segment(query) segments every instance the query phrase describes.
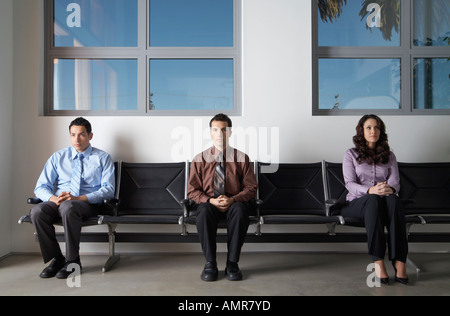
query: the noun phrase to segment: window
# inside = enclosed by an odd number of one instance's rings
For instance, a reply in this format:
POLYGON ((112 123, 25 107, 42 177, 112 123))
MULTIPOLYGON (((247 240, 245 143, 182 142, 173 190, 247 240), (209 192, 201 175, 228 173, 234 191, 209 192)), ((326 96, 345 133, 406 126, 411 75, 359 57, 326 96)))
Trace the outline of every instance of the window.
POLYGON ((233 59, 152 59, 150 62, 150 75, 151 109, 170 110, 198 110, 225 111, 232 111, 234 106, 233 71, 233 59))
POLYGON ((220 111, 232 115, 241 115, 241 104, 241 0, 45 0, 46 42, 45 71, 45 96, 44 115, 212 115, 220 111))
POLYGON ((312 0, 313 22, 313 115, 358 115, 369 112, 383 115, 436 114, 450 115, 450 0, 365 0, 361 1, 343 0, 312 0))

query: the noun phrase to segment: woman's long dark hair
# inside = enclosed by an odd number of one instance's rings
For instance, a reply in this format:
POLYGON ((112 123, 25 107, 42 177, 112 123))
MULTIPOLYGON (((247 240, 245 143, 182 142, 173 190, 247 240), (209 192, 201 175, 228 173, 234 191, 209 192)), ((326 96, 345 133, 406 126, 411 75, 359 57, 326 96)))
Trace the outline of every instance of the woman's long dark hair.
POLYGON ((357 159, 358 163, 367 162, 365 163, 371 164, 375 163, 376 164, 385 164, 389 162, 390 152, 390 147, 388 143, 388 136, 386 133, 386 128, 384 123, 377 115, 370 114, 362 117, 356 127, 357 134, 353 137, 353 140, 358 157, 357 159), (364 136, 364 123, 369 119, 375 119, 377 123, 380 130, 380 136, 378 140, 374 149, 369 148, 366 140, 364 136))

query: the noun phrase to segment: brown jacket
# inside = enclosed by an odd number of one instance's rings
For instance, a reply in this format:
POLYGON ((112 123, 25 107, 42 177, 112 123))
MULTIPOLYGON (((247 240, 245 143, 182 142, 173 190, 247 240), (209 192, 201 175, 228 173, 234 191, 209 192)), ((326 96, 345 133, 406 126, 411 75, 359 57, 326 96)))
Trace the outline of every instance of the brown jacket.
MULTIPOLYGON (((225 186, 225 192, 228 197, 234 198, 236 202, 246 202, 256 197, 257 189, 257 183, 252 163, 247 155, 229 146, 226 151, 225 164, 225 171, 226 175, 225 186)), ((214 146, 195 156, 191 165, 188 187, 188 198, 192 200, 197 204, 206 203, 209 199, 214 197, 214 191, 213 186, 215 169, 217 165, 217 157, 220 152, 214 146)))

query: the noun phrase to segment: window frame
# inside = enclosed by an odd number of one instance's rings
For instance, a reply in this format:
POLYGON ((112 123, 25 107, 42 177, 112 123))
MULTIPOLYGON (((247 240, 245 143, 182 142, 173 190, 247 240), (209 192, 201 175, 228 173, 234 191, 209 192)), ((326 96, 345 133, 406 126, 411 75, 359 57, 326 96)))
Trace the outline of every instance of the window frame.
POLYGON ((217 110, 150 110, 150 59, 233 59, 234 93, 234 109, 220 111, 231 116, 242 116, 242 0, 233 0, 233 47, 150 47, 150 41, 149 0, 138 0, 138 47, 54 47, 54 0, 44 0, 44 80, 44 93, 43 116, 50 116, 209 116, 217 114, 217 110), (53 97, 54 67, 54 59, 130 59, 137 60, 138 68, 138 79, 137 96, 138 102, 136 110, 55 110, 53 97))
POLYGON ((373 47, 319 46, 319 34, 318 30, 319 22, 318 0, 311 0, 312 12, 312 116, 340 116, 363 115, 369 111, 374 114, 383 115, 450 115, 450 109, 414 109, 414 60, 418 58, 448 58, 450 55, 450 46, 434 47, 423 47, 415 46, 413 42, 413 31, 414 3, 410 0, 400 0, 400 46, 396 47, 385 47, 377 46, 373 47), (332 59, 400 59, 400 87, 401 91, 400 98, 400 109, 343 109, 339 110, 327 109, 319 109, 319 59, 332 59))

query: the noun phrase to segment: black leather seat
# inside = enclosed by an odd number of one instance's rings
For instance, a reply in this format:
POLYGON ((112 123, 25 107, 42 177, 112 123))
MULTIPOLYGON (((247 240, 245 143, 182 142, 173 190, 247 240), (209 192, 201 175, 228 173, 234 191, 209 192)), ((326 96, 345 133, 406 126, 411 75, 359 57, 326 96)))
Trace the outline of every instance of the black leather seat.
POLYGON ((104 216, 101 223, 134 224, 178 224, 184 213, 184 208, 181 202, 184 198, 185 190, 185 163, 133 163, 121 162, 119 165, 119 174, 117 201, 113 216, 104 216))
MULTIPOLYGON (((277 172, 273 173, 258 173, 259 177, 258 181, 259 185, 259 198, 262 202, 260 208, 261 224, 324 224, 339 223, 341 218, 334 216, 329 216, 326 211, 325 199, 323 182, 322 163, 318 163, 297 163, 289 164, 287 163, 279 164, 277 172)), ((260 164, 259 169, 263 166, 268 164, 260 164)))
POLYGON ((118 169, 117 194, 114 206, 114 214, 111 216, 106 215, 99 218, 99 223, 108 224, 109 236, 110 256, 103 269, 104 273, 121 258, 115 254, 115 242, 116 228, 118 224, 173 224, 180 225, 180 236, 184 231, 184 221, 183 219, 185 211, 186 169, 186 163, 134 163, 120 162, 118 169))
POLYGON ((401 189, 399 193, 400 198, 405 201, 405 211, 407 215, 416 217, 416 222, 423 224, 450 224, 450 163, 399 163, 399 167, 401 182, 401 189))

